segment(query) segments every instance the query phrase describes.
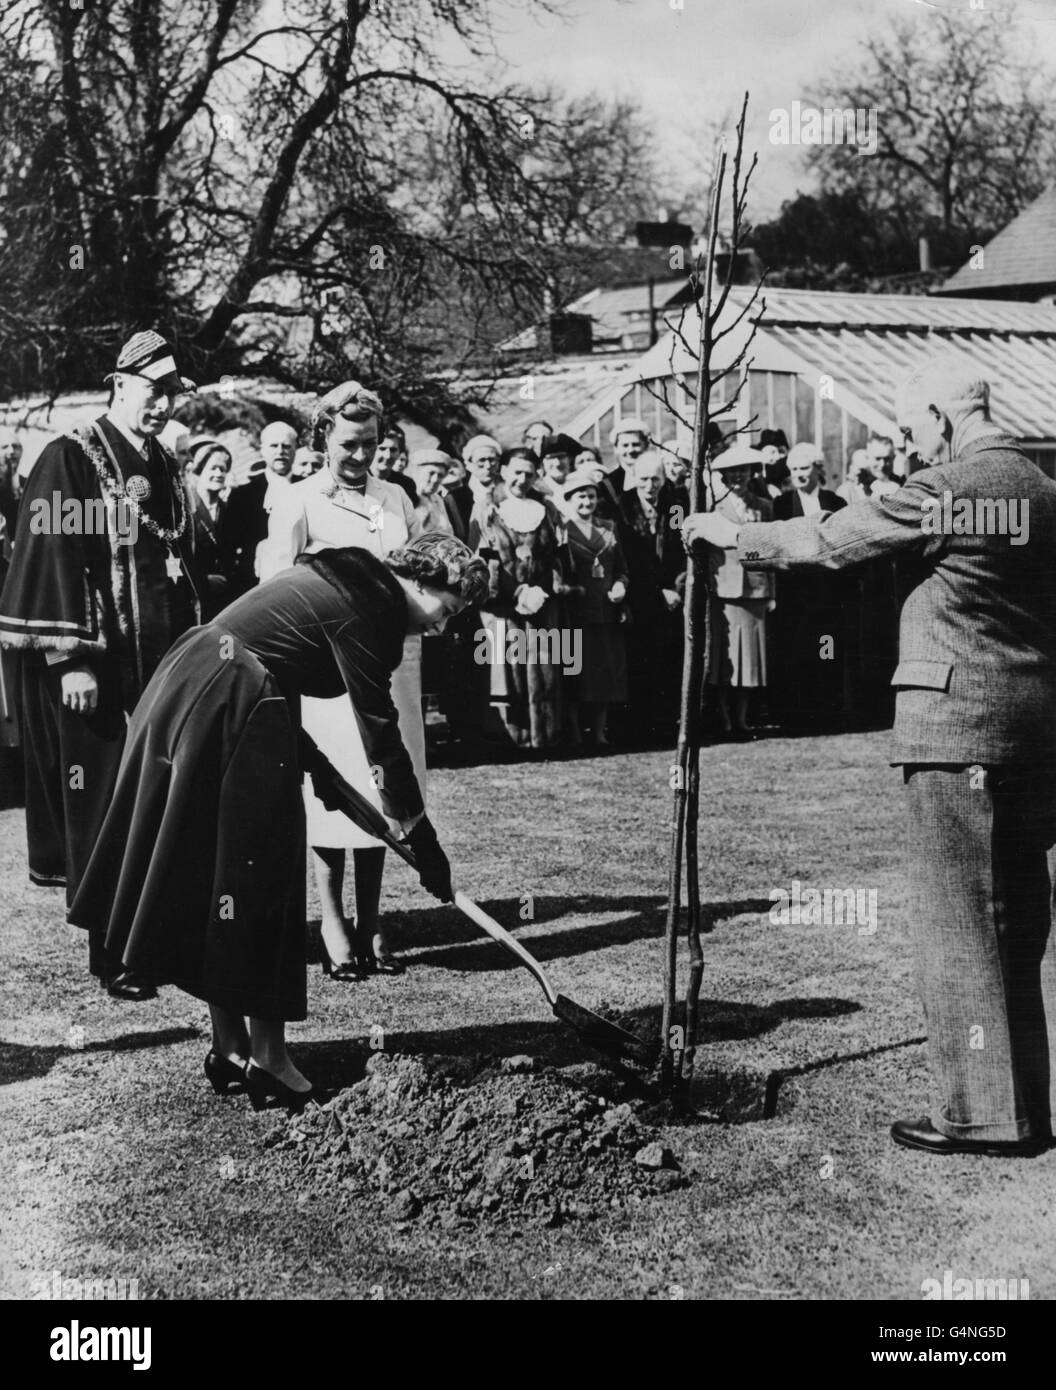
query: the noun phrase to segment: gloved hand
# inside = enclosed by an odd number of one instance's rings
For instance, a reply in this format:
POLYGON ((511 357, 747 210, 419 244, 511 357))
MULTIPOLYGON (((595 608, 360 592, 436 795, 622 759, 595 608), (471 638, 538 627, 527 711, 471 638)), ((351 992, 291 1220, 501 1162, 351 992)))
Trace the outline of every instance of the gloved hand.
POLYGON ((453 902, 454 892, 451 880, 451 868, 448 860, 438 841, 435 830, 427 816, 423 816, 407 835, 405 842, 414 854, 422 886, 435 897, 444 902, 453 902))

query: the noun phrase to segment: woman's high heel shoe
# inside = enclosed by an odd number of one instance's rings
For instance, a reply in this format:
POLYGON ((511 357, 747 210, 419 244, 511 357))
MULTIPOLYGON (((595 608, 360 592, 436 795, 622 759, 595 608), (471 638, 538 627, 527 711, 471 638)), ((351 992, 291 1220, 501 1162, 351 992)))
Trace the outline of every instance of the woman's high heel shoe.
POLYGON ((377 955, 372 950, 358 956, 358 965, 364 977, 374 974, 393 976, 406 974, 406 967, 398 958, 387 954, 377 955))
POLYGON ((365 978, 365 973, 353 955, 349 960, 336 965, 331 958, 320 929, 319 936, 319 942, 321 957, 321 968, 323 976, 334 982, 341 983, 349 983, 360 982, 365 978))
POLYGON ((272 1098, 292 1112, 300 1112, 310 1102, 322 1103, 325 1097, 322 1091, 313 1085, 308 1092, 295 1091, 266 1071, 252 1062, 247 1062, 244 1072, 244 1084, 254 1111, 261 1111, 272 1098))
POLYGON ((337 983, 361 982, 365 977, 362 969, 354 958, 340 964, 334 964, 327 953, 324 945, 321 965, 323 976, 337 983))
POLYGON ((213 1050, 209 1050, 204 1062, 204 1072, 216 1095, 224 1095, 232 1085, 242 1088, 245 1083, 244 1068, 213 1050))

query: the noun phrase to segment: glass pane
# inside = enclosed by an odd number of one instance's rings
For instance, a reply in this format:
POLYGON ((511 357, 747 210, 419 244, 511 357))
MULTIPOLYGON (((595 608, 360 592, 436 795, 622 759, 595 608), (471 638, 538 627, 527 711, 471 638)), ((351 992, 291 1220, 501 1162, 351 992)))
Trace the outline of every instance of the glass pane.
POLYGON ((815 400, 814 393, 806 383, 797 377, 795 381, 795 427, 794 434, 790 436, 790 443, 806 442, 815 443, 815 400))

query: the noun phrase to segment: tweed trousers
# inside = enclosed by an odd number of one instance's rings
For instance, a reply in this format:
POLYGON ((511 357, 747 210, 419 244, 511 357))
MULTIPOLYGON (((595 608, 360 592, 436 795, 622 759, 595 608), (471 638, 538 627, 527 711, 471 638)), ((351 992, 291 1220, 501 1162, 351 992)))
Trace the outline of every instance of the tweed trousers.
POLYGON ((926 1020, 933 1091, 932 1125, 947 1137, 1004 1141, 1050 1137, 1056 1092, 1056 969, 1051 929, 1050 882, 1046 852, 1056 841, 1056 775, 1047 768, 913 765, 903 768, 908 807, 910 885, 913 939, 926 1020))

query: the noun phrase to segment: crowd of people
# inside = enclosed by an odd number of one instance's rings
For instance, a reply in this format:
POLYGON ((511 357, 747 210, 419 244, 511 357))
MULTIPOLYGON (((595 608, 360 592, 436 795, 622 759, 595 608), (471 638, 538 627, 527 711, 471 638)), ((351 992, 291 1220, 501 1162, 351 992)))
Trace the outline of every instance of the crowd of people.
MULTIPOLYGON (((676 441, 654 442, 644 421, 626 416, 612 429, 610 458, 540 419, 526 426, 518 445, 477 434, 457 454, 437 448, 411 450, 399 425, 385 425, 369 468, 371 506, 392 539, 433 529, 464 541, 490 565, 491 585, 485 602, 415 648, 431 741, 475 760, 504 752, 663 745, 674 740, 678 721, 686 560, 679 529, 688 509, 689 452, 676 441)), ((896 561, 881 560, 852 576, 750 578, 730 559, 712 577, 710 658, 704 704, 705 730, 713 738, 753 738, 769 732, 822 732, 889 721, 900 587, 896 561)), ((234 466, 235 447, 222 436, 196 435, 174 417, 159 436, 184 469, 192 520, 192 554, 205 621, 312 543, 318 512, 334 500, 331 469, 318 439, 301 440, 293 422, 272 421, 234 466)), ((905 462, 889 438, 874 436, 848 460, 846 479, 834 492, 826 486, 826 459, 812 443, 790 447, 780 429, 729 439, 711 426, 707 503, 738 519, 786 519, 897 491, 905 462)), ((0 440, 0 545, 9 555, 17 510, 18 440, 9 430, 0 440)))

